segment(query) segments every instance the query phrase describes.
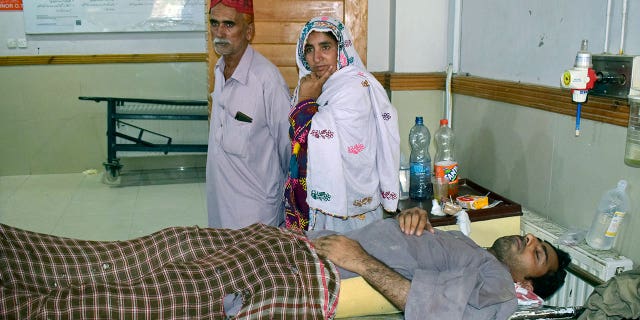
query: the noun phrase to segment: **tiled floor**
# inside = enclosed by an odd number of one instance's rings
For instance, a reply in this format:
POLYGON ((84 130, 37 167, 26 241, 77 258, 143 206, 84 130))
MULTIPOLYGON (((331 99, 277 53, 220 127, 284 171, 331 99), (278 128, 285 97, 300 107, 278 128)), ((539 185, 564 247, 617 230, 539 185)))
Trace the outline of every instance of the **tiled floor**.
POLYGON ((110 186, 101 182, 101 173, 88 173, 18 176, 0 176, 0 223, 38 232, 90 240, 123 240, 145 235, 169 226, 188 225, 207 226, 207 221, 204 170, 186 175, 170 171, 123 173, 120 186, 110 186))

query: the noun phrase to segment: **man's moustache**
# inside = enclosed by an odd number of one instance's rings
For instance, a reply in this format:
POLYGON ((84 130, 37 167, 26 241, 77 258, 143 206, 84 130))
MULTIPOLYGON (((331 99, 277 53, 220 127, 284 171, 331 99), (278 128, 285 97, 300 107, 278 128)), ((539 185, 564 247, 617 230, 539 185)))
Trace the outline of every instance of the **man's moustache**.
POLYGON ((225 39, 215 38, 214 40, 214 44, 230 44, 230 42, 229 41, 225 39))

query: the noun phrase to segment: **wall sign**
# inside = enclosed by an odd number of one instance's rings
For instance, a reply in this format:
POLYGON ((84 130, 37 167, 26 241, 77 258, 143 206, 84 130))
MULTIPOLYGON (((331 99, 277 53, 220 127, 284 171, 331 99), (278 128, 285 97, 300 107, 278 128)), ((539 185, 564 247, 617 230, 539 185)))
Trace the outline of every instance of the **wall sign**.
POLYGON ((24 4, 25 33, 30 34, 69 33, 133 32, 205 31, 205 7, 204 0, 28 0, 24 4))
POLYGON ((0 11, 22 11, 23 9, 23 5, 22 0, 0 0, 0 11))

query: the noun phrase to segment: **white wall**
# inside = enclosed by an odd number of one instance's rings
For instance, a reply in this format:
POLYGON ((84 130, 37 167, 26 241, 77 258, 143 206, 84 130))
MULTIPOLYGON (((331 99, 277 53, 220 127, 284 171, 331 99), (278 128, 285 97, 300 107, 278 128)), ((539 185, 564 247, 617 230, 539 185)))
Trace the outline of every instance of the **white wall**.
MULTIPOLYGON (((636 232, 640 227, 640 169, 627 166, 623 163, 626 128, 583 119, 581 137, 574 137, 574 117, 488 100, 456 95, 454 99, 454 126, 458 137, 456 147, 461 166, 461 176, 469 178, 567 227, 588 228, 602 193, 614 186, 619 179, 627 179, 633 208, 627 215, 615 248, 622 254, 640 264, 640 251, 633 249, 640 240, 640 235, 636 232)), ((598 54, 604 51, 607 1, 599 0, 532 1, 520 0, 497 0, 475 1, 462 1, 460 61, 460 72, 487 78, 559 87, 560 75, 573 64, 582 39, 588 39, 591 53, 598 54)), ((398 72, 428 72, 445 70, 446 61, 452 61, 453 23, 453 0, 444 5, 442 1, 416 1, 396 1, 394 23, 389 28, 392 35, 390 42, 390 70, 398 72), (447 35, 434 44, 433 40, 445 33, 439 30, 447 30, 447 35), (440 10, 448 13, 431 18, 440 10)), ((403 152, 408 152, 407 137, 415 115, 422 115, 433 135, 444 103, 441 92, 394 91, 391 100, 399 111, 403 152)), ((630 55, 640 55, 640 0, 629 0, 624 52, 630 55)), ((612 0, 608 53, 617 53, 620 47, 623 0, 612 0)), ((380 26, 372 25, 370 19, 370 31, 380 26)))
MULTIPOLYGON (((447 62, 448 36, 448 19, 449 5, 448 1, 414 1, 401 0, 396 2, 395 13, 395 43, 393 50, 395 57, 393 69, 396 72, 440 72, 445 70, 447 62)), ((369 1, 370 5, 375 1, 369 1)))
MULTIPOLYGON (((461 174, 567 227, 588 229, 602 193, 614 187, 619 179, 628 179, 632 209, 625 217, 615 249, 640 264, 640 252, 633 246, 640 241, 640 234, 634 231, 640 229, 640 169, 627 166, 623 163, 626 128, 589 120, 582 120, 580 137, 574 135, 575 117, 514 105, 459 95, 454 96, 454 128, 458 136, 456 149, 461 165, 461 174)), ((521 0, 463 1, 462 22, 461 71, 482 77, 559 87, 560 74, 572 66, 582 38, 589 40, 591 53, 603 52, 606 24, 606 1, 598 0, 531 1, 521 0)), ((624 52, 631 55, 640 55, 640 1, 629 0, 624 52)), ((617 52, 620 44, 622 0, 613 0, 609 51, 617 52)))
MULTIPOLYGON (((64 65, 18 66, 0 67, 0 148, 2 156, 0 160, 0 176, 81 172, 88 169, 102 169, 102 162, 106 161, 106 102, 97 103, 77 99, 81 96, 151 98, 159 98, 183 100, 206 99, 207 85, 207 68, 204 62, 185 63, 105 64, 92 65, 86 64, 64 65)), ((174 143, 203 143, 207 141, 208 127, 206 121, 198 121, 180 125, 179 121, 169 121, 162 130, 155 131, 175 137, 174 143)), ((144 121, 147 128, 154 121, 144 121)))
MULTIPOLYGON (((594 54, 603 53, 606 24, 607 0, 568 0, 560 1, 544 0, 538 1, 516 0, 487 0, 483 1, 463 1, 461 48, 461 72, 490 78, 559 87, 562 71, 572 67, 582 39, 589 40, 589 50, 594 54)), ((640 0, 629 0, 625 40, 625 53, 635 55, 640 55, 640 42, 638 38, 640 27, 640 0)), ((622 0, 612 0, 609 53, 617 53, 620 46, 622 11, 622 0)))
POLYGON ((390 70, 391 60, 391 54, 390 50, 391 44, 394 40, 392 32, 390 28, 391 24, 394 0, 389 1, 373 1, 369 2, 368 19, 367 60, 367 68, 371 71, 386 71, 390 70))

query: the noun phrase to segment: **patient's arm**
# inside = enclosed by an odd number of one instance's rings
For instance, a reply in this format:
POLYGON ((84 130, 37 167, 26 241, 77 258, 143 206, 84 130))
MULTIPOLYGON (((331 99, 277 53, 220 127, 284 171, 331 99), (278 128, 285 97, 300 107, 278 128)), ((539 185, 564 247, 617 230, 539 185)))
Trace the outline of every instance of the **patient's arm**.
POLYGON ((411 283, 411 282, 366 252, 357 241, 353 240, 341 235, 332 235, 313 240, 318 253, 335 263, 339 267, 356 273, 363 277, 367 282, 377 290, 399 309, 404 310, 411 283))

